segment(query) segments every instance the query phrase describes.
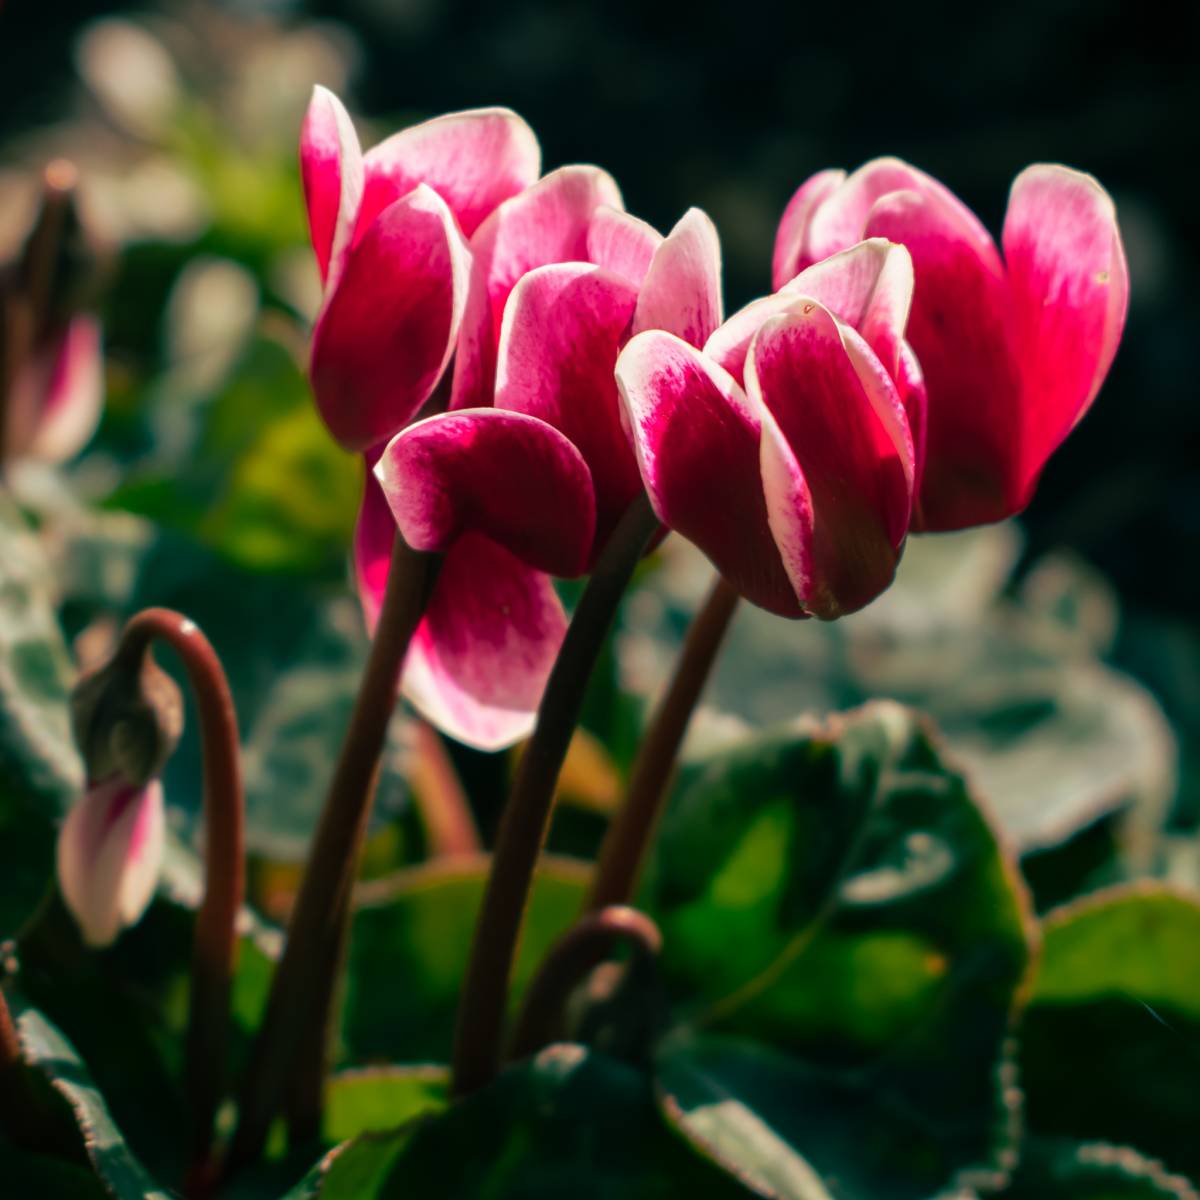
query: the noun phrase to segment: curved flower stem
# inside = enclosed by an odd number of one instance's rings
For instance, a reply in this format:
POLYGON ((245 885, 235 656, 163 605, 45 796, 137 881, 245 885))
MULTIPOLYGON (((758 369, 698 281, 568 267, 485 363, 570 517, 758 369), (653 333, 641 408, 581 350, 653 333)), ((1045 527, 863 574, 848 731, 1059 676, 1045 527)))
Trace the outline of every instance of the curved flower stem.
POLYGON ((452 1065, 452 1094, 462 1096, 486 1084, 497 1073, 510 978, 536 863, 547 832, 557 780, 582 707, 586 685, 634 569, 659 524, 643 494, 626 511, 597 562, 579 602, 539 706, 536 728, 521 758, 500 826, 460 998, 452 1065))
POLYGON ((631 774, 626 796, 605 837, 584 909, 589 912, 632 901, 645 857, 658 823, 679 752, 693 712, 706 683, 739 600, 738 593, 718 575, 702 607, 691 624, 670 683, 658 705, 642 741, 631 774))
POLYGON ((126 624, 116 656, 139 661, 155 641, 163 641, 174 649, 184 665, 196 701, 202 741, 205 832, 205 891, 195 924, 186 1061, 187 1088, 193 1116, 193 1178, 209 1171, 215 1116, 224 1091, 231 987, 238 945, 236 924, 244 893, 244 797, 239 761, 239 739, 234 705, 223 668, 211 644, 192 621, 167 608, 149 608, 137 614, 126 624))
POLYGON ((661 934, 652 919, 635 909, 615 904, 586 915, 560 938, 545 957, 525 996, 510 1047, 510 1057, 517 1059, 528 1057, 557 1037, 565 1005, 572 991, 594 968, 607 959, 616 945, 623 941, 629 942, 635 956, 647 961, 656 960, 661 948, 661 934))
POLYGON ((259 1156, 271 1119, 278 1113, 306 1031, 327 1028, 327 1010, 336 989, 322 986, 321 976, 340 956, 338 945, 346 922, 358 853, 367 827, 377 765, 382 752, 408 646, 424 612, 441 557, 413 551, 397 533, 377 628, 343 745, 331 781, 290 920, 286 944, 276 972, 240 1098, 239 1122, 226 1163, 227 1173, 259 1156))

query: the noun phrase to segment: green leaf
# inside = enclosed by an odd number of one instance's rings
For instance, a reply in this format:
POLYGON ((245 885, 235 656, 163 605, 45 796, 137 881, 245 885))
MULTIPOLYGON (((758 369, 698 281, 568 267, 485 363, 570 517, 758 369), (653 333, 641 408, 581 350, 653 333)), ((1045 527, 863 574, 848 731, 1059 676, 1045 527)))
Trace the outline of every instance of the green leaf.
POLYGON ((442 1111, 448 1103, 449 1074, 447 1068, 437 1065, 377 1067, 343 1071, 333 1076, 326 1087, 323 1120, 323 1136, 328 1143, 337 1144, 368 1132, 384 1132, 420 1116, 442 1111))
MULTIPOLYGON (((481 858, 438 863, 407 870, 360 886, 351 939, 343 1031, 347 1059, 352 1062, 449 1060, 457 1001, 485 883, 488 860, 481 858)), ((587 874, 583 864, 549 857, 538 870, 526 919, 521 948, 514 974, 513 996, 518 996, 549 946, 573 921, 582 903, 587 874)))
POLYGON ((647 1081, 640 1072, 575 1045, 556 1045, 503 1073, 491 1086, 457 1103, 438 1116, 412 1122, 391 1135, 363 1137, 334 1153, 293 1195, 294 1200, 380 1200, 405 1197, 460 1197, 472 1200, 557 1200, 568 1195, 578 1200, 672 1200, 683 1195, 728 1200, 751 1194, 677 1140, 656 1116, 647 1081))
POLYGON ((1200 899, 1153 883, 1113 888, 1057 910, 1046 919, 1042 960, 1021 1028, 1020 1064, 1030 1129, 1039 1134, 1133 1145, 1163 1161, 1170 1170, 1200 1175, 1200 1145, 1195 1137, 1200 1091, 1200 899))
MULTIPOLYGON (((668 809, 642 900, 664 932, 663 971, 684 1025, 754 1039, 790 1056, 787 1070, 826 1097, 825 1105, 856 1117, 859 1137, 886 1143, 894 1137, 892 1113, 903 1112, 907 1140, 935 1146, 937 1153, 915 1158, 912 1174, 887 1181, 893 1190, 929 1182, 918 1167, 931 1162, 943 1173, 990 1162, 1003 1146, 1010 1130, 998 1070, 1012 1006, 1029 960, 1030 910, 1017 870, 962 778, 915 715, 893 704, 874 704, 822 724, 807 721, 758 737, 687 767, 668 809)), ((859 1188, 834 1195, 870 1195, 859 1188)))
POLYGON ((101 1181, 87 1169, 74 1163, 44 1154, 22 1151, 0 1142, 0 1182, 5 1194, 18 1198, 44 1197, 48 1200, 111 1200, 111 1194, 101 1181))
POLYGON ((1100 1143, 1079 1144, 1055 1140, 1034 1139, 1024 1150, 1020 1166, 1011 1183, 997 1196, 997 1200, 1166 1200, 1200 1200, 1194 1186, 1185 1177, 1169 1174, 1162 1165, 1129 1148, 1100 1143))

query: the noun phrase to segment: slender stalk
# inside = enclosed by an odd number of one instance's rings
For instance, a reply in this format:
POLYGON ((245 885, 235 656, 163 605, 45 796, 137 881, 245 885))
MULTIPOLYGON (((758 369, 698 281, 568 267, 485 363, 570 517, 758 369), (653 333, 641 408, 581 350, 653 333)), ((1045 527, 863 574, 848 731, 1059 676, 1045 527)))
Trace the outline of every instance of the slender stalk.
POLYGON ((659 820, 682 743, 696 705, 708 679, 739 599, 737 592, 719 575, 689 630, 668 688, 657 706, 635 760, 624 803, 614 819, 603 843, 592 883, 584 908, 585 913, 632 901, 647 852, 659 820))
POLYGON ((491 1080, 498 1068, 510 978, 536 862, 546 836, 556 783, 582 706, 585 688, 632 573, 658 523, 643 495, 627 510, 598 560, 579 603, 544 691, 534 733, 522 756, 502 819, 460 999, 452 1066, 452 1091, 456 1096, 471 1093, 491 1080))
POLYGON ((432 859, 477 856, 481 851, 480 837, 468 800, 440 734, 424 720, 414 723, 415 754, 410 783, 426 838, 428 857, 432 859))
POLYGON ((619 943, 628 941, 635 955, 647 961, 656 960, 661 948, 661 934, 653 921, 637 909, 615 904, 583 916, 553 947, 545 957, 525 996, 511 1044, 510 1057, 516 1059, 528 1057, 559 1036, 564 1008, 572 992, 592 970, 606 960, 619 943))
POLYGON ((350 722, 332 778, 290 920, 287 941, 276 972, 240 1098, 239 1122, 226 1163, 227 1172, 256 1158, 262 1149, 270 1122, 280 1108, 304 1036, 310 1029, 327 1027, 325 1015, 313 1016, 323 1003, 327 1006, 334 992, 320 985, 320 977, 337 958, 337 946, 346 918, 359 849, 367 827, 375 772, 384 744, 408 645, 422 616, 435 579, 439 557, 413 551, 397 533, 379 621, 350 722))
POLYGON ((186 1059, 187 1088, 193 1116, 193 1177, 206 1175, 210 1164, 215 1116, 224 1092, 231 988, 238 947, 237 918, 244 896, 244 798, 239 759, 239 741, 235 708, 222 665, 213 647, 192 620, 166 608, 149 608, 135 615, 126 625, 117 654, 139 660, 155 641, 165 642, 181 657, 197 706, 203 750, 203 783, 205 830, 205 891, 195 924, 186 1059))

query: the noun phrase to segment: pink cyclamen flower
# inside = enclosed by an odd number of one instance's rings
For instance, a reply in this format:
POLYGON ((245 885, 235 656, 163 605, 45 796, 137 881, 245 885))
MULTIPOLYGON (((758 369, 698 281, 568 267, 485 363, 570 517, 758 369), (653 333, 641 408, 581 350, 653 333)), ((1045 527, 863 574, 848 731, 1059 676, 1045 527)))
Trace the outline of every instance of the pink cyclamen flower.
POLYGON ((371 534, 359 538, 359 568, 365 594, 377 594, 386 570, 386 548, 396 523, 410 546, 446 553, 446 560, 406 664, 404 691, 424 714, 458 739, 482 748, 499 748, 527 734, 567 625, 551 578, 584 575, 642 485, 621 417, 613 370, 622 345, 637 330, 662 326, 701 343, 721 320, 719 244, 710 220, 696 209, 686 214, 666 238, 616 207, 621 201, 612 179, 594 167, 565 167, 496 209, 471 241, 475 261, 474 324, 465 324, 454 376, 456 409, 410 426, 391 441, 375 469, 391 512, 381 506, 371 534))
POLYGON ((775 286, 780 288, 800 270, 865 237, 880 236, 905 245, 914 259, 915 285, 908 336, 924 371, 928 392, 927 454, 912 526, 917 531, 951 530, 1010 517, 1028 505, 1046 461, 1090 407, 1111 365, 1124 324, 1128 299, 1128 273, 1112 200, 1093 177, 1061 166, 1040 164, 1027 168, 1013 182, 1002 236, 1003 258, 980 221, 939 182, 897 159, 885 158, 868 163, 854 172, 824 171, 810 178, 791 199, 778 230, 773 265, 775 286))
POLYGON ((162 787, 156 779, 140 787, 118 778, 92 784, 66 817, 57 841, 57 874, 61 893, 87 944, 99 948, 110 945, 123 929, 137 923, 150 901, 157 885, 164 845, 165 828, 162 787))
POLYGON ((754 603, 782 616, 834 618, 864 606, 891 583, 908 529, 916 480, 924 399, 919 370, 904 338, 912 290, 912 262, 903 248, 875 239, 814 265, 774 295, 750 304, 713 333, 701 351, 666 332, 645 332, 631 340, 618 360, 616 375, 645 485, 660 520, 699 546, 739 592, 754 603))

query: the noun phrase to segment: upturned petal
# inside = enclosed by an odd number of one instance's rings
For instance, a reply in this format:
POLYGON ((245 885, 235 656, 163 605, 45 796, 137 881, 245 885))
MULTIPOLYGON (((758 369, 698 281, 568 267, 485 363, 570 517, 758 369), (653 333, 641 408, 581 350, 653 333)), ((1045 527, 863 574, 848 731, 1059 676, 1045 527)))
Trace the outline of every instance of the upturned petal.
POLYGON ((336 289, 330 295, 314 331, 310 375, 319 410, 332 434, 348 449, 359 450, 390 437, 411 419, 434 391, 453 352, 469 284, 470 254, 444 201, 429 187, 421 184, 378 216, 351 254, 336 289))
POLYGON ((1024 374, 1018 487, 1020 507, 1026 503, 1046 461, 1091 404, 1112 363, 1124 324, 1128 303, 1128 273, 1112 199, 1092 176, 1060 166, 1035 165, 1022 172, 1013 183, 1002 239, 1010 286, 1015 352, 1024 374))
POLYGON ((593 216, 600 207, 623 208, 619 189, 609 174, 594 166, 566 166, 551 172, 532 186, 501 204, 481 225, 470 242, 475 268, 455 364, 451 407, 484 407, 491 403, 495 377, 496 351, 505 305, 515 284, 527 271, 551 263, 588 261, 588 235, 593 216))
POLYGON ((528 565, 564 578, 580 575, 586 568, 592 547, 595 523, 595 502, 590 471, 576 447, 554 427, 523 413, 484 408, 436 415, 406 428, 389 443, 374 470, 406 542, 417 550, 446 551, 463 532, 480 532, 506 548, 528 565))
POLYGON ((165 834, 162 788, 157 779, 140 789, 117 779, 92 785, 69 813, 59 833, 57 845, 57 873, 60 890, 88 945, 99 948, 111 944, 123 929, 137 922, 152 898, 158 880, 165 834))
POLYGON ((660 329, 675 334, 694 346, 701 347, 722 321, 720 241, 711 219, 701 210, 693 208, 688 210, 655 251, 639 293, 632 328, 633 334, 652 329, 660 329))
POLYGON ((557 263, 528 272, 517 285, 506 308, 500 342, 495 399, 496 407, 536 416, 562 432, 578 448, 591 471, 596 497, 596 547, 602 546, 641 486, 633 453, 621 424, 617 388, 613 373, 622 342, 638 298, 634 284, 597 266, 579 263, 557 263))
POLYGON ((101 418, 103 403, 103 368, 99 322, 88 314, 72 319, 56 344, 43 353, 47 369, 42 379, 40 366, 35 365, 31 370, 40 377, 34 385, 40 390, 31 442, 25 451, 32 456, 53 463, 64 462, 80 452, 95 432, 101 418))
POLYGON ((364 188, 364 170, 361 149, 353 124, 341 101, 329 89, 316 85, 301 129, 300 164, 312 244, 322 279, 331 285, 339 276, 350 247, 364 188))
POLYGON ((445 200, 467 238, 500 203, 532 184, 540 173, 541 153, 535 134, 524 120, 508 108, 495 107, 445 114, 398 132, 367 151, 364 157, 365 183, 356 236, 360 238, 378 214, 417 185, 425 182, 445 200))
POLYGON ((772 286, 777 292, 805 266, 812 262, 806 248, 813 211, 846 180, 846 171, 838 169, 827 169, 814 174, 797 189, 785 209, 778 228, 774 246, 772 268, 772 286))
POLYGON ((633 338, 618 357, 616 376, 642 477, 654 510, 664 524, 696 544, 741 594, 757 605, 784 616, 799 617, 801 610, 771 533, 760 471, 760 421, 739 384, 721 367, 674 334, 650 330, 633 338))
POLYGON ((587 230, 586 253, 587 260, 625 278, 640 288, 656 252, 664 240, 661 234, 646 222, 620 209, 602 205, 596 209, 587 230))
POLYGON ((903 407, 890 376, 858 334, 840 323, 814 299, 766 322, 755 337, 746 365, 747 391, 752 404, 760 400, 763 406, 762 470, 770 527, 801 604, 811 614, 828 620, 864 606, 891 582, 908 526, 912 503, 913 451, 903 407))
POLYGON ((532 569, 486 537, 468 532, 456 541, 445 558, 425 615, 411 643, 403 677, 403 693, 425 718, 449 735, 480 750, 498 750, 529 734, 542 693, 566 631, 566 617, 549 576, 532 569))

